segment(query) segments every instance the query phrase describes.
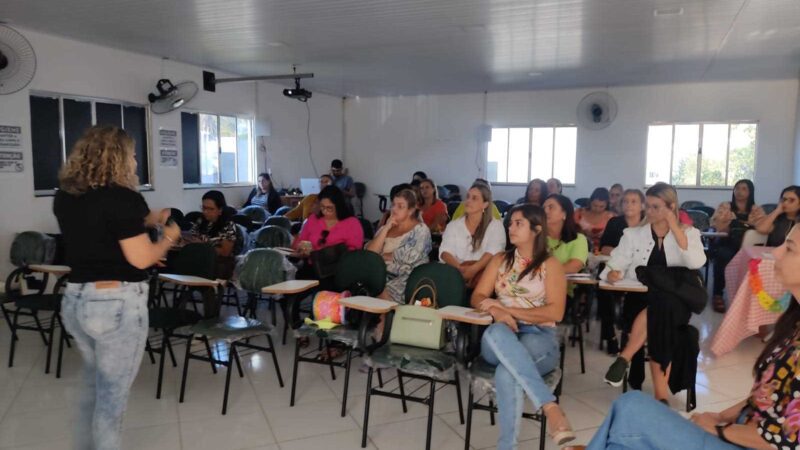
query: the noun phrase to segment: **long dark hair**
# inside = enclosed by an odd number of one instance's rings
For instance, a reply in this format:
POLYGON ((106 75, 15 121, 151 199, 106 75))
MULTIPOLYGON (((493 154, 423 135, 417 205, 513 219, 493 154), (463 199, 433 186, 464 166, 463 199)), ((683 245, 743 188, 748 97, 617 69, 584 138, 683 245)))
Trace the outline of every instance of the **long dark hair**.
POLYGON ((561 194, 554 194, 547 196, 546 200, 553 199, 557 202, 565 213, 566 217, 561 232, 560 240, 566 243, 570 242, 576 239, 578 235, 578 227, 575 221, 574 214, 574 208, 571 200, 567 197, 561 194))
MULTIPOLYGON (((230 219, 230 215, 226 212, 227 204, 224 194, 217 190, 211 190, 202 195, 202 200, 212 200, 217 208, 221 210, 220 218, 212 225, 209 231, 210 236, 213 237, 217 236, 227 224, 230 219)), ((203 216, 201 223, 201 227, 207 226, 208 222, 203 216)))
POLYGON ((759 379, 765 367, 760 367, 779 345, 782 345, 784 341, 790 338, 796 333, 800 320, 800 305, 793 295, 786 311, 781 315, 776 324, 772 338, 769 340, 753 366, 753 372, 756 379, 759 379))
POLYGON ((546 181, 536 178, 529 182, 526 188, 523 198, 523 203, 529 203, 529 194, 531 190, 534 185, 538 185, 540 189, 538 204, 541 206, 547 196, 547 186, 546 181))
MULTIPOLYGON (((519 274, 518 279, 523 279, 526 275, 535 273, 543 263, 547 260, 550 255, 548 250, 547 241, 546 216, 543 208, 537 205, 528 203, 514 206, 507 212, 510 218, 515 212, 520 212, 530 225, 530 229, 538 233, 534 242, 532 255, 520 255, 531 258, 531 263, 519 274)), ((513 266, 515 256, 516 248, 512 246, 504 255, 504 264, 507 270, 513 266)))
POLYGON ((747 185, 749 193, 744 212, 748 214, 750 213, 755 203, 755 189, 754 185, 752 181, 748 179, 742 179, 737 181, 734 185, 734 191, 732 194, 731 206, 734 213, 738 212, 736 209, 736 201, 735 190, 738 185, 743 184, 747 185))
POLYGON ((610 210, 610 195, 609 190, 604 187, 599 187, 594 190, 589 198, 590 203, 596 200, 602 201, 606 203, 606 211, 610 210))
MULTIPOLYGON (((341 221, 353 216, 353 214, 347 206, 344 195, 340 189, 333 184, 322 189, 318 195, 318 201, 325 199, 327 199, 332 202, 335 208, 337 220, 341 221)), ((321 209, 317 214, 317 218, 321 218, 323 215, 321 209)))
MULTIPOLYGON (((274 184, 271 179, 270 175, 267 173, 260 173, 257 178, 263 178, 266 180, 270 182, 269 188, 268 190, 268 194, 277 194, 277 190, 275 188, 274 184)), ((257 188, 260 192, 260 188, 258 185, 257 188)))

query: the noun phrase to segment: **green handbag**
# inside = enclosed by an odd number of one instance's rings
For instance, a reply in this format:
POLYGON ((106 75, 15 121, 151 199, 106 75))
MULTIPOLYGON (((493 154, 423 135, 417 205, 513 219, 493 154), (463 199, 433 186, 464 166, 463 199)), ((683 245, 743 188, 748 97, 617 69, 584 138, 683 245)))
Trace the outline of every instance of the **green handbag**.
POLYGON ((394 315, 391 327, 390 343, 438 350, 444 346, 444 331, 443 320, 436 312, 437 306, 435 286, 431 280, 425 279, 420 282, 409 300, 414 301, 421 290, 427 288, 432 292, 432 306, 428 307, 413 305, 401 305, 394 310, 394 315))

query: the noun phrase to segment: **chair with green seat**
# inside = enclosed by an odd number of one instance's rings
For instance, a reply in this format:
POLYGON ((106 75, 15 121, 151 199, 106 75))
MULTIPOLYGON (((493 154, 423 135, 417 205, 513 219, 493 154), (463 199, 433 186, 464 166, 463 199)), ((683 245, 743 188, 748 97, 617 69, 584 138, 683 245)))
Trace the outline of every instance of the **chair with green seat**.
MULTIPOLYGON (((236 364, 240 377, 244 376, 239 358, 238 349, 243 348, 271 353, 280 387, 284 386, 271 334, 272 327, 256 319, 239 316, 205 319, 187 327, 187 339, 179 402, 183 402, 188 373, 189 361, 193 359, 222 365, 227 367, 222 413, 226 414, 232 366, 236 364), (224 342, 228 350, 228 361, 216 359, 210 354, 206 357, 193 354, 191 350, 191 344, 196 337, 206 342, 210 339, 224 342), (268 347, 252 344, 251 338, 266 336, 268 347)), ((239 282, 248 293, 257 292, 263 287, 284 279, 286 274, 280 271, 282 255, 270 249, 256 249, 246 255, 239 277, 239 282)))
MULTIPOLYGON (((440 349, 424 348, 395 342, 401 337, 392 331, 393 326, 400 326, 387 316, 385 323, 384 337, 390 336, 369 352, 365 361, 368 367, 367 385, 362 436, 362 448, 366 446, 367 439, 371 396, 376 395, 401 400, 404 413, 407 412, 406 402, 410 401, 428 406, 426 449, 430 449, 436 384, 453 385, 456 389, 460 421, 464 424, 464 415, 461 394, 457 355, 446 345, 440 349), (372 387, 372 378, 375 369, 395 369, 397 373, 397 388, 399 393, 372 387), (431 384, 427 396, 414 396, 414 392, 405 394, 405 379, 421 380, 431 384)), ((437 308, 449 306, 467 307, 465 283, 460 272, 452 266, 439 263, 428 263, 415 268, 409 276, 405 289, 405 300, 408 305, 426 297, 433 299, 437 308)), ((460 334, 461 331, 446 330, 443 325, 442 331, 445 342, 460 334)), ((410 316, 407 320, 416 321, 421 320, 410 316)), ((430 326, 436 326, 436 322, 431 322, 430 326)), ((394 312, 394 321, 398 320, 394 312)))
POLYGON ((251 205, 244 208, 237 213, 247 216, 251 222, 256 223, 263 223, 270 215, 267 210, 260 206, 255 205, 251 205))
MULTIPOLYGON (((261 291, 263 287, 272 285, 286 280, 287 274, 283 264, 283 255, 274 250, 266 248, 256 248, 247 253, 244 257, 237 270, 237 282, 242 290, 247 293, 247 301, 241 315, 256 319, 258 300, 263 297, 261 291)), ((277 324, 274 298, 270 305, 273 326, 277 324)), ((289 323, 284 323, 283 339, 284 343, 289 323)))
POLYGON ((290 232, 292 224, 291 220, 283 216, 271 216, 264 221, 264 226, 278 226, 290 232))
POLYGON ((252 238, 252 244, 253 248, 265 248, 288 247, 291 245, 291 235, 285 228, 274 225, 267 225, 254 232, 252 238))
MULTIPOLYGON (((348 311, 346 317, 349 325, 343 325, 327 330, 300 322, 300 301, 290 302, 291 311, 290 316, 296 340, 293 369, 290 406, 294 406, 297 381, 300 363, 320 364, 329 366, 332 377, 335 381, 334 367, 345 368, 344 387, 341 412, 343 418, 346 414, 346 409, 351 365, 354 352, 363 353, 364 348, 359 346, 359 329, 354 328, 364 322, 364 326, 370 325, 367 317, 363 317, 356 311, 348 311), (300 339, 318 337, 326 352, 331 342, 345 348, 345 359, 341 362, 332 361, 330 357, 325 361, 309 356, 316 352, 312 350, 301 355, 300 339)), ((364 250, 358 250, 344 253, 339 260, 334 278, 334 285, 339 292, 348 291, 353 295, 377 296, 384 290, 386 281, 386 266, 382 257, 376 253, 364 250)))

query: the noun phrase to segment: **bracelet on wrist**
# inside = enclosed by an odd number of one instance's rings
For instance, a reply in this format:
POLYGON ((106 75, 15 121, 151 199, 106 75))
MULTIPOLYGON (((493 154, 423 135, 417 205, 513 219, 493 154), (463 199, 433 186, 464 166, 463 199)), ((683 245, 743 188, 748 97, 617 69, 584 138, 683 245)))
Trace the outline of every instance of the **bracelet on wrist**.
POLYGON ((726 423, 728 424, 719 424, 715 425, 718 437, 724 442, 730 444, 735 445, 735 444, 727 439, 724 433, 725 429, 732 425, 731 423, 726 423))

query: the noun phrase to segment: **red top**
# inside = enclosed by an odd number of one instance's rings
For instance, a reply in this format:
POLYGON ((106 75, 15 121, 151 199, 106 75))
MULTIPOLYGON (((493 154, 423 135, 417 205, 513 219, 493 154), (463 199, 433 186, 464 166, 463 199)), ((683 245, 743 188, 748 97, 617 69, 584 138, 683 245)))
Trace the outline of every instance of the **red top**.
POLYGON ((328 229, 324 218, 317 217, 317 214, 312 214, 304 223, 298 236, 293 244, 293 248, 297 248, 300 241, 310 241, 312 245, 313 250, 318 250, 322 248, 343 243, 351 250, 361 249, 363 246, 363 229, 359 221, 356 217, 350 217, 340 221, 328 229), (323 243, 323 233, 326 229, 328 232, 323 243))
POLYGON ((431 227, 436 217, 441 214, 447 215, 447 208, 445 203, 441 200, 437 199, 430 207, 422 211, 422 218, 425 224, 429 227, 431 227))

